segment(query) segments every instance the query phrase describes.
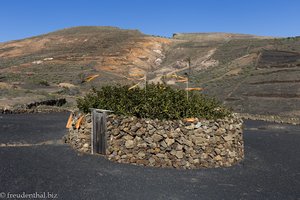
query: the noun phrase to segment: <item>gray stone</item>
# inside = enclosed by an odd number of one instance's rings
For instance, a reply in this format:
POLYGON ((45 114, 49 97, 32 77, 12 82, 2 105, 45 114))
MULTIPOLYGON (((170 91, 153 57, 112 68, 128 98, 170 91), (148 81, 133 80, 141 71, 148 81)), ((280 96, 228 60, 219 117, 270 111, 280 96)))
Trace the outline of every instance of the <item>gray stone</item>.
POLYGON ((214 150, 217 155, 219 155, 221 152, 221 150, 217 148, 214 150))
POLYGON ((163 130, 158 130, 156 133, 159 135, 164 136, 165 135, 165 131, 163 130))
POLYGON ((167 145, 165 141, 162 141, 160 144, 163 148, 167 148, 167 145))
POLYGON ((133 132, 135 132, 141 127, 136 126, 132 126, 130 130, 133 132))
POLYGON ((152 135, 156 130, 155 129, 151 129, 150 131, 149 129, 149 134, 152 135))
POLYGON ((148 130, 150 130, 154 129, 154 126, 150 124, 148 124, 147 127, 148 130))
POLYGON ((225 141, 232 141, 234 139, 232 135, 228 135, 224 137, 223 137, 225 141))
POLYGON ((194 146, 193 145, 193 142, 182 137, 181 139, 182 143, 190 147, 194 146))
POLYGON ((173 139, 166 138, 165 141, 167 145, 168 146, 170 146, 176 141, 173 139))
POLYGON ((213 133, 213 129, 212 128, 208 128, 204 130, 204 133, 208 134, 208 135, 212 133, 213 133))
POLYGON ((170 126, 166 125, 164 125, 164 130, 170 130, 170 126))
POLYGON ((133 140, 133 137, 130 135, 125 135, 123 138, 126 140, 133 140))
POLYGON ((87 129, 91 129, 92 127, 92 123, 87 123, 86 126, 87 129))
POLYGON ((125 127, 121 130, 127 133, 129 133, 130 132, 128 127, 125 127))
POLYGON ((141 142, 142 140, 142 138, 138 136, 137 136, 133 139, 137 142, 141 142))
POLYGON ((145 134, 146 130, 146 129, 142 127, 137 130, 136 135, 141 137, 141 136, 145 134))
POLYGON ((174 150, 171 150, 170 154, 172 155, 176 155, 177 151, 176 153, 176 150, 172 149, 174 150))
POLYGON ((158 142, 162 140, 163 138, 164 137, 158 134, 154 134, 152 137, 152 138, 154 142, 158 142))
POLYGON ((145 143, 139 143, 138 142, 137 147, 142 148, 146 148, 147 146, 147 144, 145 143))
POLYGON ((166 155, 162 153, 159 153, 155 155, 160 158, 165 158, 166 156, 166 155))
POLYGON ((183 148, 183 146, 179 144, 178 144, 176 148, 176 150, 182 150, 183 148))
POLYGON ((175 155, 177 158, 182 159, 184 155, 183 151, 177 151, 175 155))
POLYGON ((198 159, 194 159, 193 162, 195 164, 199 164, 200 162, 201 161, 197 158, 198 159))
POLYGON ((186 168, 190 168, 191 164, 188 162, 186 162, 185 166, 186 168))
POLYGON ((156 148, 157 146, 157 144, 155 143, 150 143, 148 146, 151 148, 156 148))
POLYGON ((144 138, 144 141, 148 143, 149 144, 153 143, 153 139, 151 137, 148 137, 144 138))
POLYGON ((155 163, 155 159, 151 157, 150 159, 149 157, 149 160, 150 164, 154 164, 155 163))
POLYGON ((180 128, 176 128, 175 131, 175 132, 180 133, 181 133, 181 129, 180 128))
MULTIPOLYGON (((169 135, 171 138, 176 138, 179 137, 179 132, 175 130, 175 131, 170 132, 169 135)), ((180 130, 180 129, 179 129, 180 130)), ((181 132, 181 131, 180 132, 181 132)))
POLYGON ((195 129, 195 125, 193 123, 190 125, 185 127, 186 129, 191 130, 195 129))
POLYGON ((202 153, 200 156, 201 160, 206 160, 208 158, 208 154, 206 153, 202 153))
POLYGON ((120 133, 119 130, 114 130, 110 133, 114 136, 120 135, 118 134, 120 133))
POLYGON ((227 154, 231 157, 236 157, 236 152, 231 152, 231 151, 227 154))
POLYGON ((216 130, 218 131, 215 132, 215 135, 220 136, 226 133, 226 130, 224 128, 220 128, 216 130))
POLYGON ((193 142, 197 145, 201 145, 204 144, 207 140, 207 139, 200 137, 195 137, 194 139, 195 141, 193 142))
POLYGON ((143 152, 139 152, 137 156, 138 156, 139 159, 141 159, 145 158, 146 154, 143 152))
POLYGON ((218 154, 215 158, 214 156, 214 160, 219 161, 223 160, 221 159, 223 158, 219 155, 218 154))
POLYGON ((125 147, 128 149, 134 148, 134 141, 132 140, 127 140, 125 143, 125 147))
POLYGON ((78 138, 83 139, 90 139, 92 137, 89 135, 82 134, 78 136, 78 138))
POLYGON ((141 128, 142 126, 142 125, 139 121, 136 125, 136 127, 141 128))

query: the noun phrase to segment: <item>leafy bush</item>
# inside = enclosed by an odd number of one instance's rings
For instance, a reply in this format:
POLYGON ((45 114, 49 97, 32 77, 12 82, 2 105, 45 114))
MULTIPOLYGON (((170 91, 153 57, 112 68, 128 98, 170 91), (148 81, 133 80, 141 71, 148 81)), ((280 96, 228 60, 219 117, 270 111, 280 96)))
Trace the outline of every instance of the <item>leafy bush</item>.
POLYGON ((200 93, 189 92, 189 100, 187 100, 186 93, 184 90, 174 89, 168 86, 149 84, 146 89, 136 88, 129 90, 130 86, 107 86, 103 87, 99 90, 94 89, 85 96, 85 97, 77 99, 77 104, 79 109, 85 112, 89 112, 89 108, 95 108, 112 110, 116 114, 134 116, 141 118, 164 119, 179 119, 189 117, 194 117, 211 119, 222 118, 229 115, 229 111, 220 105, 215 99, 206 97, 200 93))

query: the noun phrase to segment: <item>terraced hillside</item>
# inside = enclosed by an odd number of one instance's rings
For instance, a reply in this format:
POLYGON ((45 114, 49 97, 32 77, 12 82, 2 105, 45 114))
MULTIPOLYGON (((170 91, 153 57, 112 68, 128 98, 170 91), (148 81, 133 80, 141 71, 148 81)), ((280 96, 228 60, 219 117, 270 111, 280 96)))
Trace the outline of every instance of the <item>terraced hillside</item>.
POLYGON ((219 47, 213 58, 219 60, 220 64, 217 66, 193 75, 193 80, 194 84, 205 88, 205 93, 216 96, 221 100, 238 112, 266 115, 275 115, 291 117, 300 117, 300 38, 292 38, 288 39, 247 40, 231 41, 219 47))

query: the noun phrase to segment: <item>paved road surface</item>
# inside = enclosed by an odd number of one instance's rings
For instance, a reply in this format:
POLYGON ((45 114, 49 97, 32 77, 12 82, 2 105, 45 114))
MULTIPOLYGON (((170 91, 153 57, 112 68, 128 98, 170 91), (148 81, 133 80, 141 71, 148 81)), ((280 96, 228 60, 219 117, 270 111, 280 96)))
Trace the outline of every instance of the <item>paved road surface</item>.
POLYGON ((36 193, 48 192, 58 195, 58 199, 151 199, 206 199, 262 199, 295 200, 300 199, 300 127, 254 121, 245 121, 245 160, 236 166, 223 169, 208 169, 188 170, 160 169, 113 163, 100 156, 79 155, 65 144, 61 144, 60 139, 66 131, 64 128, 68 113, 57 113, 54 114, 0 115, 0 173, 0 198, 8 194, 36 193))

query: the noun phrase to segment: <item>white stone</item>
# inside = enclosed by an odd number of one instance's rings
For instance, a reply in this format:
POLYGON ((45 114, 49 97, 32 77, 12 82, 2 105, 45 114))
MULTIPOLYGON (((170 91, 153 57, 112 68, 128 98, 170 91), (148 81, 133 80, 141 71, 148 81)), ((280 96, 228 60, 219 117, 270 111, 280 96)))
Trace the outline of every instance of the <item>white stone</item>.
POLYGON ((88 148, 89 146, 88 142, 87 144, 86 142, 83 146, 84 148, 88 148))
POLYGON ((200 128, 202 124, 200 123, 202 122, 198 122, 195 126, 196 129, 200 128))
POLYGON ((47 58, 42 59, 45 61, 49 61, 54 59, 51 57, 47 58))

